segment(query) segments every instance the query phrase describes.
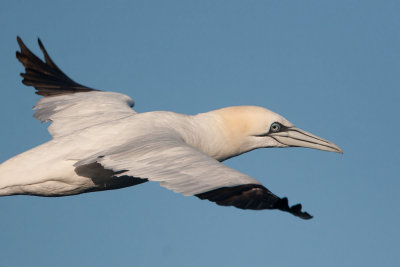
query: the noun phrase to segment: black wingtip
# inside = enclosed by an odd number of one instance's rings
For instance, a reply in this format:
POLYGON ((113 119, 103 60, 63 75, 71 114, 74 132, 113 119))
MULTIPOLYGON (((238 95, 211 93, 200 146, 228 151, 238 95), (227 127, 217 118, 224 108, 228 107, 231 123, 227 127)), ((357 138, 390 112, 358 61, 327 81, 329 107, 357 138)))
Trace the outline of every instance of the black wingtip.
POLYGON ((44 50, 44 48, 43 44, 40 39, 39 36, 37 39, 39 47, 40 47, 40 49, 44 50))
POLYGON ((251 209, 255 210, 276 209, 287 212, 302 219, 310 219, 314 217, 308 213, 302 211, 302 204, 297 204, 290 207, 288 199, 286 197, 280 198, 261 185, 257 184, 245 184, 240 186, 218 188, 204 193, 197 194, 195 195, 201 199, 207 199, 220 205, 225 206, 234 206, 241 209, 251 209))
MULTIPOLYGON (((29 50, 26 46, 18 34, 17 36, 17 41, 20 47, 21 51, 22 54, 24 52, 21 50, 29 50)), ((41 43, 40 38, 38 38, 38 41, 40 48, 44 48, 42 42, 41 43)))
POLYGON ((25 53, 23 52, 27 50, 29 51, 29 50, 24 43, 20 37, 21 36, 17 36, 17 41, 21 51, 21 53, 25 53))
POLYGON ((46 64, 50 65, 52 68, 56 69, 61 72, 62 72, 56 65, 52 60, 46 50, 43 44, 40 39, 40 38, 37 39, 38 43, 38 44, 44 56, 44 57, 46 64))
POLYGON ((22 39, 20 38, 21 37, 17 35, 17 41, 20 46, 22 42, 23 45, 22 39))
POLYGON ((287 197, 284 197, 278 202, 276 207, 281 210, 284 211, 291 213, 293 215, 303 219, 308 220, 313 218, 314 217, 307 212, 302 211, 302 206, 301 204, 297 204, 292 206, 289 206, 289 203, 287 197))
POLYGON ((48 56, 48 54, 41 40, 40 39, 40 38, 37 39, 38 43, 38 44, 40 48, 44 55, 44 56, 48 56))
POLYGON ((36 90, 36 94, 43 96, 52 96, 75 93, 82 92, 97 91, 99 90, 92 89, 75 82, 62 72, 52 60, 45 49, 39 37, 38 42, 39 46, 44 56, 44 61, 43 61, 28 49, 23 42, 21 38, 17 35, 17 41, 21 50, 16 52, 17 59, 21 62, 25 69, 25 73, 20 74, 23 78, 22 83, 28 86, 33 86, 36 90))

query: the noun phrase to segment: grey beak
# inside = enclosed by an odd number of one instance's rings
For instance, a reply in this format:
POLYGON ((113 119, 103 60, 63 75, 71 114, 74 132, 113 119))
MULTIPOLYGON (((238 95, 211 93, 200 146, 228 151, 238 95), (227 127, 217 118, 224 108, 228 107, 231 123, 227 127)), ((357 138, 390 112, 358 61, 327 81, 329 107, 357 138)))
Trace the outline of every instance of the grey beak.
POLYGON ((303 147, 317 149, 325 151, 337 152, 343 154, 343 151, 338 146, 333 143, 329 141, 302 130, 294 127, 290 127, 280 132, 268 134, 280 143, 292 147, 303 147))

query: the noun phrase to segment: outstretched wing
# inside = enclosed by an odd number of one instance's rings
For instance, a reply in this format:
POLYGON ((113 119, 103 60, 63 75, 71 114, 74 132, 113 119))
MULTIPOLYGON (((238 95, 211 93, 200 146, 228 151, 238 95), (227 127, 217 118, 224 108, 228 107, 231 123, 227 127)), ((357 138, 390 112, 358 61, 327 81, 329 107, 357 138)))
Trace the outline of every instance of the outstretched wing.
POLYGON ((115 172, 117 176, 128 176, 160 182, 162 186, 187 196, 195 195, 201 199, 207 199, 223 206, 234 206, 238 208, 258 210, 265 209, 278 209, 289 212, 306 220, 313 217, 306 212, 302 212, 300 204, 290 207, 286 198, 279 198, 262 185, 256 179, 228 167, 205 154, 189 146, 170 132, 159 132, 137 137, 123 145, 91 156, 76 163, 74 167, 79 168, 95 163, 101 164, 105 168, 115 172))
POLYGON ((54 138, 58 136, 66 135, 78 130, 98 124, 132 115, 136 113, 132 108, 134 104, 133 100, 129 97, 122 94, 111 92, 105 92, 87 87, 77 83, 71 79, 60 70, 50 57, 39 38, 38 40, 39 46, 44 55, 44 62, 30 51, 25 45, 19 37, 16 37, 21 50, 16 52, 17 59, 22 63, 25 68, 25 73, 21 73, 23 83, 28 86, 33 86, 36 90, 36 94, 43 96, 38 102, 34 108, 37 110, 33 116, 43 122, 52 121, 49 131, 54 138))

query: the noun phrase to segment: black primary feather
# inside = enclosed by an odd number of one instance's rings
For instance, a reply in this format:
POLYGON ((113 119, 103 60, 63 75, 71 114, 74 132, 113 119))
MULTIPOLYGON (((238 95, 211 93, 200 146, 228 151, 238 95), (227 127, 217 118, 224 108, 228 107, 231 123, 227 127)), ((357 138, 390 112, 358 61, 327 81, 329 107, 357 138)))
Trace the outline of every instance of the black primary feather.
POLYGON ((264 209, 277 209, 288 212, 303 219, 309 219, 314 218, 310 214, 301 210, 302 208, 301 204, 299 204, 289 207, 287 198, 279 198, 262 185, 254 184, 247 184, 231 187, 224 187, 195 195, 201 199, 206 199, 216 203, 217 204, 223 206, 234 206, 241 209, 263 210, 264 209))
POLYGON ((36 94, 43 96, 52 96, 68 94, 81 92, 98 91, 98 90, 89 88, 75 82, 60 70, 50 57, 39 38, 38 41, 39 46, 44 56, 45 62, 44 62, 29 50, 25 45, 19 36, 16 37, 21 51, 17 51, 16 54, 17 59, 22 63, 25 68, 25 73, 20 73, 23 78, 22 83, 28 86, 32 86, 37 90, 36 94))

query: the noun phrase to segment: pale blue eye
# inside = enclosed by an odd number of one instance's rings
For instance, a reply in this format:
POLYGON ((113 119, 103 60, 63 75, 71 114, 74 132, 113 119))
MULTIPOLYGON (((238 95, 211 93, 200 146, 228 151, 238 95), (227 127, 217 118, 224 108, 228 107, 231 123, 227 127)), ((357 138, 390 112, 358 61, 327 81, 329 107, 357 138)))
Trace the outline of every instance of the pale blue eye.
POLYGON ((281 128, 281 127, 280 123, 276 122, 275 122, 271 124, 270 131, 273 132, 279 132, 281 128))

